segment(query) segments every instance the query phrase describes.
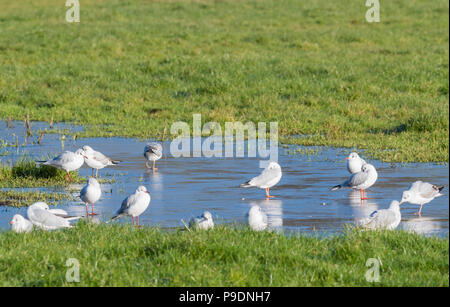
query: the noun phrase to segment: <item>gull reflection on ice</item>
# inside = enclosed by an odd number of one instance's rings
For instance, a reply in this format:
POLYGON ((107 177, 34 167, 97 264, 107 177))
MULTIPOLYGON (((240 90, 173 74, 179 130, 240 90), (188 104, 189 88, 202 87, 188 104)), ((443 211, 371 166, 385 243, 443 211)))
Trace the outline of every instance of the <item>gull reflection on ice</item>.
POLYGON ((281 200, 277 200, 271 199, 273 200, 266 200, 254 201, 250 203, 250 206, 256 205, 260 206, 267 216, 268 222, 268 229, 275 231, 282 231, 283 223, 282 202, 281 200))
POLYGON ((438 231, 441 227, 439 222, 427 217, 421 217, 419 218, 414 218, 403 222, 402 225, 402 229, 406 231, 415 233, 420 234, 431 234, 438 231))

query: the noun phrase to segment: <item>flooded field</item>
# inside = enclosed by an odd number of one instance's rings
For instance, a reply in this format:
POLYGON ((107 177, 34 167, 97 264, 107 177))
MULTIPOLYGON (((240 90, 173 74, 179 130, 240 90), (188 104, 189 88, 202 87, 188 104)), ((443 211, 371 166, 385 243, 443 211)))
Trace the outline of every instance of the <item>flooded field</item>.
MULTIPOLYGON (((123 161, 119 165, 99 170, 99 178, 113 179, 114 183, 102 185, 103 196, 95 205, 96 219, 107 221, 112 217, 124 198, 142 184, 147 186, 151 194, 150 206, 140 219, 141 224, 159 226, 166 228, 183 227, 181 219, 186 221, 208 209, 212 213, 217 223, 245 223, 245 215, 252 204, 259 204, 267 214, 271 228, 289 232, 293 231, 328 234, 342 230, 345 224, 353 224, 355 219, 369 215, 375 209, 387 208, 392 200, 400 200, 402 192, 414 181, 421 180, 445 186, 444 195, 425 205, 420 219, 415 214, 419 206, 408 204, 402 204, 402 222, 399 227, 421 233, 442 236, 448 235, 449 201, 448 195, 449 169, 448 165, 426 163, 408 164, 393 164, 369 160, 377 169, 379 178, 375 185, 367 191, 368 200, 361 202, 359 191, 346 190, 330 191, 330 187, 343 181, 349 176, 346 167, 347 149, 313 147, 283 146, 279 148, 279 162, 283 171, 281 182, 270 191, 276 198, 266 201, 264 190, 253 188, 242 188, 238 186, 260 173, 259 158, 172 157, 169 151, 170 143, 164 142, 164 157, 157 162, 158 171, 146 170, 143 150, 147 141, 130 138, 90 138, 76 139, 68 135, 48 134, 37 144, 39 133, 35 133, 25 141, 26 130, 22 122, 13 122, 13 128, 8 128, 5 122, 0 122, 0 152, 0 160, 5 164, 11 164, 25 155, 35 159, 52 156, 64 150, 75 150, 87 144, 115 159, 123 161)), ((16 212, 26 216, 26 208, 16 208, 1 206, 0 211, 0 229, 8 229, 11 218, 16 212)), ((58 206, 75 215, 85 215, 85 207, 81 201, 64 201, 58 206)), ((90 176, 91 170, 85 164, 79 172, 84 178, 90 176)), ((48 128, 48 123, 33 123, 33 131, 48 128)), ((67 127, 62 124, 55 124, 54 128, 81 131, 81 127, 67 127)), ((47 191, 65 193, 64 187, 41 189, 47 191)), ((71 185, 70 189, 80 190, 84 184, 71 185)), ((131 218, 123 218, 119 223, 131 223, 131 218)))

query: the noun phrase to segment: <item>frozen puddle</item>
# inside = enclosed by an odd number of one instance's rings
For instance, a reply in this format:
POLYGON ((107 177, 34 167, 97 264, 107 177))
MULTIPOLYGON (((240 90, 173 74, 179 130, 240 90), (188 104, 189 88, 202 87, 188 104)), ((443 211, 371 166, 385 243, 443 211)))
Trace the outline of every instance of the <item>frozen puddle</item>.
MULTIPOLYGON (((131 138, 89 138, 76 140, 68 136, 64 142, 64 150, 74 150, 86 144, 123 162, 117 166, 99 170, 99 177, 114 179, 115 183, 102 185, 103 197, 94 206, 101 220, 108 220, 119 207, 124 198, 142 184, 148 186, 152 198, 150 206, 140 219, 141 224, 160 226, 164 228, 182 227, 181 218, 187 222, 191 217, 199 215, 205 210, 210 210, 217 223, 245 223, 245 215, 252 204, 259 204, 267 214, 272 228, 286 231, 317 232, 327 234, 342 230, 345 224, 353 223, 356 218, 366 216, 378 208, 387 208, 393 199, 400 200, 402 192, 414 181, 422 180, 445 186, 443 196, 424 206, 422 220, 413 214, 418 211, 418 206, 407 204, 402 205, 402 222, 399 228, 430 235, 448 236, 449 199, 448 195, 449 169, 448 165, 421 163, 402 165, 370 161, 377 169, 380 178, 367 194, 371 199, 361 204, 358 191, 344 190, 331 192, 328 188, 348 178, 345 161, 348 150, 342 149, 314 147, 318 152, 312 155, 294 154, 300 146, 279 147, 279 163, 284 171, 280 183, 270 192, 277 198, 266 201, 264 190, 253 188, 239 188, 240 184, 260 173, 258 158, 175 158, 170 155, 168 142, 164 143, 165 157, 157 162, 158 171, 154 173, 146 169, 142 152, 146 142, 131 138)), ((34 143, 17 148, 9 147, 0 148, 0 161, 10 163, 25 154, 36 159, 61 152, 61 136, 57 134, 47 134, 40 145, 34 143)), ((0 122, 0 139, 15 144, 15 134, 19 139, 19 145, 24 144, 24 128, 22 122, 14 122, 14 129, 6 128, 5 122, 0 122)), ((15 213, 26 215, 26 208, 0 207, 0 228, 9 229, 8 222, 15 213)), ((61 207, 73 214, 85 215, 84 203, 79 202, 61 203, 61 207)), ((80 171, 80 175, 87 178, 92 172, 85 165, 80 171)), ((33 123, 33 129, 49 127, 47 123, 33 123)), ((131 223, 131 219, 123 218, 119 223, 131 223)), ((57 124, 58 128, 80 129, 57 124)), ((82 189, 82 185, 75 185, 70 188, 82 189)), ((34 135, 28 142, 35 141, 38 135, 34 135)))

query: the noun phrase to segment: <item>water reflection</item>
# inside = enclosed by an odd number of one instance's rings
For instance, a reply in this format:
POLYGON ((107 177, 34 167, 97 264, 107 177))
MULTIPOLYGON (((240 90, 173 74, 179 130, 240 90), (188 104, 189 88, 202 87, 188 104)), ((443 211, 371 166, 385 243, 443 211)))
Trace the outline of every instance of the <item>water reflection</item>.
POLYGON ((282 200, 273 199, 269 200, 252 201, 249 207, 256 205, 260 206, 267 215, 268 221, 268 229, 275 231, 282 231, 283 227, 283 223, 282 200))
POLYGON ((422 217, 418 218, 414 218, 403 222, 401 226, 402 229, 413 233, 429 235, 436 233, 441 229, 441 223, 430 218, 425 217, 422 217))

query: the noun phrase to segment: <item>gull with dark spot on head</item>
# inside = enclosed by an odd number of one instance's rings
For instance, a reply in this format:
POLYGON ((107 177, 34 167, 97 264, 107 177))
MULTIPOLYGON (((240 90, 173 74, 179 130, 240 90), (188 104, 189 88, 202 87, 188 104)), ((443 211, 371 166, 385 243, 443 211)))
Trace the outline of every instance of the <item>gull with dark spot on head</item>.
POLYGON ((31 223, 36 226, 44 230, 54 230, 62 228, 73 228, 70 224, 70 220, 76 220, 82 217, 73 217, 65 218, 54 214, 49 212, 49 208, 47 204, 43 202, 37 202, 28 207, 27 212, 27 216, 31 223))
POLYGON ((335 186, 331 188, 332 191, 337 190, 342 188, 346 188, 359 189, 361 192, 361 200, 369 199, 365 197, 365 190, 372 186, 376 181, 378 177, 377 171, 373 165, 369 164, 364 164, 361 171, 353 174, 343 183, 335 186))
POLYGON ((86 211, 86 216, 91 215, 95 215, 94 210, 94 203, 100 199, 102 192, 101 194, 101 189, 100 185, 96 179, 92 177, 90 178, 89 178, 87 183, 82 189, 80 192, 80 196, 81 200, 85 203, 86 211), (89 214, 88 209, 88 204, 90 204, 92 209, 92 210, 91 214, 89 214))
POLYGON ((424 204, 431 202, 435 198, 444 195, 440 193, 444 188, 444 186, 437 186, 427 182, 417 181, 410 185, 408 190, 403 192, 402 197, 401 203, 407 202, 412 204, 421 205, 417 215, 421 216, 421 211, 424 204))
POLYGON ((212 215, 209 211, 205 211, 201 216, 193 218, 190 220, 189 227, 195 229, 200 229, 205 230, 210 229, 214 227, 214 224, 212 215))
POLYGON ((85 154, 84 160, 87 165, 92 168, 92 177, 94 177, 94 168, 96 171, 95 177, 97 178, 98 176, 98 169, 102 169, 105 167, 119 164, 121 162, 118 160, 114 160, 98 151, 96 151, 89 146, 86 145, 81 148, 84 150, 85 154))
POLYGON ((157 170, 158 169, 154 166, 156 165, 156 161, 160 159, 162 156, 162 146, 160 143, 154 142, 150 142, 149 144, 148 142, 144 149, 144 156, 146 159, 146 166, 147 168, 151 168, 148 164, 149 161, 153 161, 153 170, 157 170))
POLYGON ((266 199, 275 197, 270 195, 269 191, 271 187, 275 186, 281 179, 282 175, 282 171, 280 165, 277 163, 272 161, 268 165, 262 172, 259 176, 253 178, 245 183, 241 184, 240 186, 245 188, 250 187, 257 187, 263 189, 265 189, 266 193, 266 199))
POLYGON ((149 192, 145 186, 139 186, 134 194, 129 195, 128 197, 124 199, 119 209, 116 213, 112 220, 118 219, 124 216, 131 216, 133 221, 133 226, 136 218, 137 222, 136 226, 139 226, 139 216, 146 210, 150 203, 151 199, 149 192))
POLYGON ((12 225, 12 229, 14 232, 21 233, 27 233, 32 231, 33 229, 33 224, 28 220, 21 215, 20 214, 16 214, 16 216, 15 214, 10 222, 8 222, 12 225))
POLYGON ((65 171, 66 171, 66 180, 71 181, 69 174, 69 172, 77 170, 84 164, 85 153, 82 149, 78 149, 76 152, 66 151, 54 158, 45 162, 43 161, 37 161, 45 165, 51 166, 65 171))
POLYGON ((267 215, 262 211, 261 207, 257 205, 253 205, 248 212, 247 215, 248 224, 251 229, 257 231, 261 231, 266 229, 268 225, 267 219, 267 215))
POLYGON ((372 212, 368 218, 361 219, 358 223, 361 227, 369 229, 382 229, 393 230, 397 228, 401 221, 400 204, 398 201, 395 200, 391 202, 389 209, 383 209, 377 210, 372 212))
POLYGON ((347 168, 350 173, 353 174, 361 171, 364 164, 367 164, 366 161, 361 158, 356 152, 353 152, 349 154, 350 155, 346 158, 347 162, 347 168))

